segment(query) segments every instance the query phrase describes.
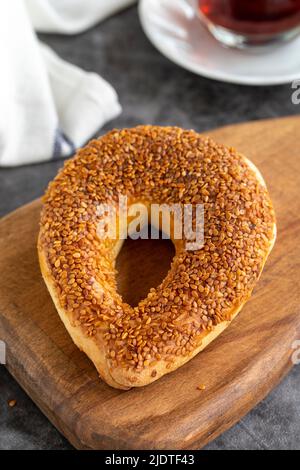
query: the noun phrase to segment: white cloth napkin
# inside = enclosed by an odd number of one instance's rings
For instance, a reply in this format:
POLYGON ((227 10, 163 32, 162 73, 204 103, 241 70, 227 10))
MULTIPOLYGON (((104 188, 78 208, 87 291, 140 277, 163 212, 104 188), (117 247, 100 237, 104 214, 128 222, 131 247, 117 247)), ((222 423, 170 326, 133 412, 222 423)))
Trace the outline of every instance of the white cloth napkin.
POLYGON ((78 147, 84 144, 104 123, 117 116, 122 111, 115 90, 97 74, 85 71, 60 59, 52 50, 38 41, 33 28, 39 31, 71 34, 80 32, 119 10, 134 2, 134 0, 0 0, 0 57, 1 61, 0 78, 0 166, 13 166, 44 161, 70 155, 78 147))

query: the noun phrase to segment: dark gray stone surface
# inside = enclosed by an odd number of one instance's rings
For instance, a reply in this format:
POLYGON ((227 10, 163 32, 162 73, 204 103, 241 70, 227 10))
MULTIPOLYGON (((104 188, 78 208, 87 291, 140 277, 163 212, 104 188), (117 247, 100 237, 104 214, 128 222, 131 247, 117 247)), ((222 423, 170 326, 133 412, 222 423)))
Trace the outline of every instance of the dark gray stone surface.
MULTIPOLYGON (((64 58, 86 69, 96 71, 113 84, 118 92, 123 108, 123 113, 118 119, 107 124, 99 133, 114 127, 131 126, 141 123, 176 125, 201 131, 226 124, 256 119, 273 117, 299 113, 300 107, 291 103, 291 85, 271 87, 245 87, 207 80, 181 69, 169 61, 153 48, 144 35, 139 24, 136 9, 132 8, 108 20, 89 31, 75 37, 69 37, 44 35, 42 39, 51 46, 64 58)), ((300 449, 300 366, 296 366, 280 385, 259 405, 254 409, 238 424, 208 445, 206 449, 300 449)), ((59 434, 5 370, 0 365, 0 449, 71 449, 67 441, 59 434), (7 407, 7 399, 17 399, 17 405, 13 408, 7 407)), ((14 169, 0 169, 0 216, 41 195, 50 179, 56 174, 62 162, 52 162, 14 169)))

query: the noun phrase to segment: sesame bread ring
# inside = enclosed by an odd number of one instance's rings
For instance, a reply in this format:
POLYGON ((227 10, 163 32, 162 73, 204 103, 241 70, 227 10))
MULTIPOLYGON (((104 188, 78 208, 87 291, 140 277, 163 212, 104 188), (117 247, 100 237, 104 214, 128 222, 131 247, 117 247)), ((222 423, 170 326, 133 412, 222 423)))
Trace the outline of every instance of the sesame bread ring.
POLYGON ((114 130, 78 151, 74 158, 68 161, 47 189, 42 210, 38 248, 42 274, 62 321, 77 346, 87 354, 94 364, 103 380, 115 388, 125 389, 146 385, 181 366, 202 350, 227 327, 249 298, 275 241, 276 231, 274 211, 262 176, 251 162, 232 148, 228 148, 194 132, 172 127, 140 126, 132 129, 114 130), (185 240, 173 240, 176 252, 169 271, 162 283, 134 308, 124 303, 116 288, 115 262, 122 240, 99 238, 97 230, 100 216, 97 210, 99 204, 108 203, 116 205, 119 194, 128 196, 131 204, 142 201, 146 204, 157 203, 204 204, 204 246, 197 250, 186 250, 185 240))

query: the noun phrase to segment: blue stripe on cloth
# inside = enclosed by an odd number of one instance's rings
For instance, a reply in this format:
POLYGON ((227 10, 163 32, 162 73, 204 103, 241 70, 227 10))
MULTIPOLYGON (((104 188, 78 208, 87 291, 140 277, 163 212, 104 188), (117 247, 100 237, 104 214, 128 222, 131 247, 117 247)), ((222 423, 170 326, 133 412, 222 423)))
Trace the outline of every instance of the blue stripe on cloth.
POLYGON ((76 152, 76 148, 74 144, 70 138, 64 134, 64 132, 60 130, 62 129, 57 128, 55 132, 53 150, 52 155, 52 159, 55 160, 64 157, 72 155, 76 152), (63 146, 67 146, 69 148, 69 152, 66 153, 68 154, 63 153, 63 146))

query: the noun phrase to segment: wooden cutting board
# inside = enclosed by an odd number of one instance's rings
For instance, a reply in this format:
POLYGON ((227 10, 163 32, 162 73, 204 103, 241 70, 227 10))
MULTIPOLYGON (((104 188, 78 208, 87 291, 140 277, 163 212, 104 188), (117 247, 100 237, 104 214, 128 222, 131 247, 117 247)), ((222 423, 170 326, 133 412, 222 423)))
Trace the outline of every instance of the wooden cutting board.
MULTIPOLYGON (((252 298, 229 328, 201 353, 186 365, 147 387, 125 391, 112 389, 100 380, 92 364, 73 344, 57 315, 39 271, 36 249, 40 200, 18 209, 0 222, 0 338, 7 343, 7 368, 52 422, 78 449, 176 449, 199 448, 233 425, 267 394, 292 367, 292 344, 300 335, 299 290, 300 270, 299 255, 300 213, 299 195, 300 181, 300 116, 278 120, 258 121, 224 128, 208 133, 216 140, 234 146, 251 158, 264 175, 274 203, 278 221, 278 239, 252 298), (199 384, 205 384, 205 390, 197 390, 199 384)), ((158 284, 168 268, 173 248, 163 241, 134 242, 128 241, 122 251, 119 260, 119 289, 127 300, 134 304, 153 286, 158 284)))

